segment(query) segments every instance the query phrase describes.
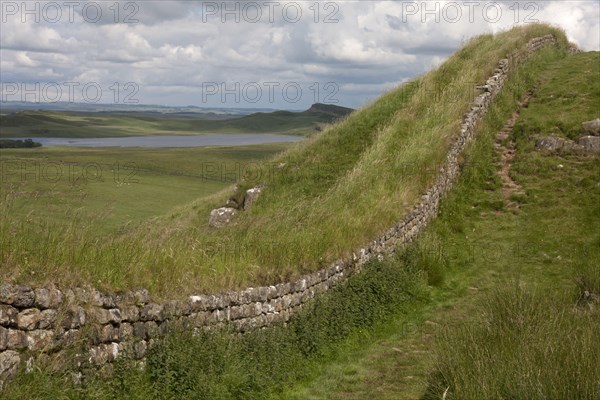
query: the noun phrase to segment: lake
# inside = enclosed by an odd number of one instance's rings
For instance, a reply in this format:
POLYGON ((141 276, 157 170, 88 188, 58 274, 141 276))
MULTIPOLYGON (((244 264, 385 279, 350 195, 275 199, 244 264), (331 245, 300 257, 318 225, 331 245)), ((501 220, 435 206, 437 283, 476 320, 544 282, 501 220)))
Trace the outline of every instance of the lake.
POLYGON ((201 135, 179 135, 157 136, 120 137, 114 138, 64 138, 30 137, 35 142, 41 143, 44 146, 95 147, 138 147, 153 148, 186 147, 227 146, 235 146, 259 144, 272 143, 295 142, 303 140, 305 137, 288 135, 256 134, 203 134, 201 135))

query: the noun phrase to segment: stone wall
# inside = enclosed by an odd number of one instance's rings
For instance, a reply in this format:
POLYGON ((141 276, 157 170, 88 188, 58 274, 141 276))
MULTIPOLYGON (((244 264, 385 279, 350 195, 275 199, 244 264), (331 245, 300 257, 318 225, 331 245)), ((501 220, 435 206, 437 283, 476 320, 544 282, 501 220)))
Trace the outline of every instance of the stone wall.
POLYGON ((370 259, 392 253, 397 246, 412 241, 437 214, 441 197, 452 187, 459 174, 459 156, 474 136, 476 123, 482 118, 507 79, 510 67, 522 62, 538 49, 556 41, 552 34, 529 41, 524 50, 514 53, 508 58, 500 61, 492 76, 479 88, 482 92, 475 99, 470 110, 464 117, 460 133, 452 145, 433 185, 422 197, 420 203, 410 211, 405 218, 378 238, 356 252, 352 258, 337 261, 327 268, 305 276, 293 282, 213 295, 190 296, 186 301, 171 301, 159 304, 152 302, 146 289, 123 294, 109 295, 93 289, 76 288, 62 291, 56 288, 36 288, 5 284, 0 286, 0 379, 14 375, 22 362, 30 369, 34 360, 60 356, 82 365, 99 365, 110 363, 121 353, 128 352, 141 359, 152 342, 173 327, 197 329, 229 323, 239 332, 266 326, 277 321, 288 321, 291 315, 309 300, 335 286, 349 276, 360 271, 362 266, 370 259), (83 354, 68 353, 69 349, 86 349, 83 354))

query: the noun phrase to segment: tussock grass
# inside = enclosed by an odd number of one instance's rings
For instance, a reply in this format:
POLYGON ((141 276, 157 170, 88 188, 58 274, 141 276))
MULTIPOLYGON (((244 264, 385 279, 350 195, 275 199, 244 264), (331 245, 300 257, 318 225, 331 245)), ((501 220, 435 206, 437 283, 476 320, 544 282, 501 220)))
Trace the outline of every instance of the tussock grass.
POLYGON ((410 319, 394 318, 386 324, 391 327, 364 345, 350 348, 340 357, 319 369, 316 377, 297 384, 278 398, 285 399, 424 399, 452 399, 563 399, 596 399, 600 386, 597 376, 598 344, 591 340, 600 329, 597 297, 600 274, 599 234, 600 230, 600 157, 587 155, 544 154, 535 150, 529 135, 535 131, 535 118, 539 113, 549 122, 591 120, 597 109, 588 106, 599 100, 592 82, 599 53, 586 53, 558 60, 539 55, 513 75, 479 127, 479 138, 468 147, 462 173, 456 188, 442 202, 440 214, 402 257, 404 265, 420 266, 431 285, 430 302, 410 319), (546 106, 521 109, 520 129, 512 132, 518 148, 512 171, 515 179, 523 188, 518 212, 507 208, 501 193, 494 139, 527 91, 541 83, 531 102, 540 104, 540 97, 555 97, 566 89, 555 77, 568 73, 572 76, 567 90, 578 94, 569 105, 569 110, 578 110, 576 116, 561 112, 560 103, 548 102, 546 106), (438 280, 432 282, 428 267, 432 267, 438 280))
POLYGON ((366 266, 366 273, 354 276, 323 297, 311 302, 286 326, 281 325, 236 336, 226 329, 193 333, 189 331, 172 333, 150 351, 143 369, 132 360, 123 357, 116 363, 114 373, 109 379, 103 379, 100 374, 92 375, 79 386, 73 384, 69 370, 54 373, 49 364, 29 373, 20 374, 2 393, 3 399, 74 399, 263 399, 280 394, 291 383, 311 376, 321 363, 336 356, 338 349, 351 335, 362 334, 393 315, 406 314, 425 299, 426 291, 422 274, 416 269, 404 268, 393 259, 383 262, 375 261, 366 266))
MULTIPOLYGON (((70 385, 68 374, 57 376, 45 369, 22 375, 2 394, 9 398, 167 398, 314 399, 413 398, 452 399, 595 399, 600 388, 598 377, 599 341, 595 341, 600 324, 597 307, 580 301, 582 290, 596 290, 599 280, 598 232, 600 205, 597 185, 600 157, 540 155, 522 138, 514 137, 520 149, 513 164, 515 178, 527 192, 519 201, 522 209, 515 215, 503 206, 494 158, 493 137, 513 111, 516 101, 541 78, 546 67, 564 62, 550 50, 539 55, 512 77, 480 126, 480 136, 466 152, 464 169, 457 186, 443 201, 439 219, 434 220, 420 239, 393 259, 368 264, 366 271, 317 299, 286 328, 278 327, 236 337, 220 330, 196 336, 187 333, 171 336, 149 356, 147 370, 141 371, 124 359, 117 366, 117 373, 112 380, 91 379, 81 387, 70 385), (422 327, 426 318, 442 329, 435 343, 422 327), (433 373, 422 383, 419 378, 433 366, 433 373), (438 358, 432 364, 427 350, 433 349, 438 358)), ((588 82, 584 73, 572 90, 585 94, 588 82)), ((176 221, 190 217, 185 207, 177 211, 176 221)), ((561 68, 569 68, 567 59, 561 68)))
POLYGON ((437 372, 438 382, 431 388, 427 399, 439 399, 448 388, 446 399, 547 399, 595 399, 600 391, 600 380, 597 373, 600 356, 600 343, 597 339, 598 314, 575 309, 572 305, 553 300, 549 295, 517 287, 502 288, 491 293, 481 307, 482 318, 462 325, 452 327, 441 334, 439 339, 437 372))
MULTIPOLYGON (((217 231, 206 226, 210 210, 223 204, 231 192, 226 190, 215 197, 196 201, 187 208, 147 222, 137 229, 131 229, 124 235, 109 238, 95 248, 86 238, 58 254, 27 251, 22 239, 0 241, 5 268, 1 272, 21 282, 32 278, 19 273, 25 252, 41 276, 49 277, 48 271, 61 271, 61 276, 71 276, 83 283, 100 281, 108 288, 146 287, 156 294, 168 296, 200 291, 211 292, 221 289, 280 282, 316 269, 355 250, 380 234, 404 216, 432 182, 453 138, 459 133, 459 125, 475 94, 474 86, 486 80, 500 60, 532 38, 552 33, 558 38, 559 47, 543 51, 549 59, 566 55, 567 40, 560 30, 544 25, 531 25, 492 35, 484 35, 473 39, 437 69, 394 90, 335 125, 275 158, 273 164, 285 163, 285 167, 259 179, 241 182, 242 189, 257 183, 266 184, 267 189, 251 211, 240 214, 232 225, 217 231)), ((55 244, 69 235, 69 229, 48 232, 55 244)), ((2 238, 8 238, 8 231, 3 231, 2 238)))

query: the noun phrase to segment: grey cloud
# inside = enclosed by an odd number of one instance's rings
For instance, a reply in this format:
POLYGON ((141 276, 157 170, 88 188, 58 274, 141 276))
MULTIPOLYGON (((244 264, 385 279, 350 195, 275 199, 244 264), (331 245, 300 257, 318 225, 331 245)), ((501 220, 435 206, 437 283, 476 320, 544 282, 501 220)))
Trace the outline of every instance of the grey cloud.
MULTIPOLYGON (((113 14, 107 13, 99 23, 24 24, 11 21, 1 26, 0 47, 2 54, 1 80, 18 82, 88 80, 98 80, 109 86, 114 81, 139 83, 140 87, 140 102, 147 103, 197 104, 203 82, 318 82, 322 84, 335 81, 340 87, 339 99, 342 104, 357 106, 399 82, 420 74, 459 48, 463 39, 485 32, 507 28, 511 23, 491 25, 484 21, 458 24, 402 22, 398 2, 339 2, 338 24, 315 23, 309 7, 314 2, 303 2, 304 12, 302 20, 293 24, 285 21, 279 14, 274 23, 222 22, 217 18, 202 21, 200 1, 146 1, 134 2, 140 7, 135 17, 140 22, 132 24, 115 23, 113 14)), ((564 2, 553 1, 541 3, 539 18, 562 25, 570 36, 588 49, 599 48, 598 3, 590 1, 564 2)), ((288 108, 289 104, 281 103, 262 106, 288 108)), ((128 1, 122 0, 119 4, 123 12, 128 1)), ((510 1, 500 3, 507 7, 515 3, 510 1)), ((106 9, 115 2, 102 3, 106 9)))

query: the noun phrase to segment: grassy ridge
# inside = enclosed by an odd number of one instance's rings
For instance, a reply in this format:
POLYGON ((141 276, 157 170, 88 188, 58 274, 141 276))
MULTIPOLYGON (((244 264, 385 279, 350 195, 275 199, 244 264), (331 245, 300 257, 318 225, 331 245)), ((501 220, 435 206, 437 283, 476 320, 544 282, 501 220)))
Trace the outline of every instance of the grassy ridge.
POLYGON ((220 119, 209 119, 201 115, 192 117, 187 116, 163 114, 145 115, 110 113, 87 113, 52 111, 22 111, 0 116, 0 137, 66 137, 79 138, 187 134, 210 133, 281 133, 307 135, 313 133, 315 129, 335 121, 349 114, 353 110, 333 105, 316 104, 308 110, 301 112, 278 111, 270 113, 255 113, 238 118, 220 119))
POLYGON ((418 241, 415 249, 409 249, 409 260, 417 260, 435 284, 431 292, 431 302, 410 320, 395 318, 364 345, 350 348, 334 362, 323 365, 314 377, 281 394, 281 399, 362 399, 370 396, 380 399, 440 399, 447 390, 446 399, 558 398, 595 399, 600 387, 596 372, 600 347, 593 337, 600 328, 599 307, 586 301, 585 292, 600 293, 600 189, 600 156, 546 155, 535 151, 530 134, 536 133, 536 117, 541 116, 551 126, 567 119, 584 121, 594 117, 599 82, 593 81, 600 52, 575 55, 553 63, 536 61, 512 77, 480 127, 480 135, 467 155, 460 183, 442 204, 440 215, 418 241), (518 211, 508 208, 502 197, 493 137, 514 111, 516 100, 541 81, 541 87, 521 116, 513 132, 519 150, 513 164, 513 178, 523 187, 525 194, 514 199, 520 206, 518 211), (565 83, 555 77, 573 73, 568 92, 579 94, 569 104, 573 110, 590 110, 573 116, 559 111, 565 83), (545 101, 551 95, 556 101, 545 101))
MULTIPOLYGON (((547 80, 575 64, 589 65, 597 62, 599 53, 579 55, 555 62, 543 54, 511 78, 481 125, 478 140, 469 147, 459 184, 443 202, 440 214, 418 241, 395 258, 368 264, 365 271, 313 302, 288 325, 240 336, 214 331, 195 336, 184 333, 171 336, 149 356, 146 369, 142 371, 125 359, 116 365, 117 373, 110 381, 97 377, 78 387, 71 384, 68 372, 58 376, 45 369, 22 375, 4 394, 7 399, 30 398, 106 399, 110 398, 281 399, 441 399, 446 392, 446 399, 595 399, 600 386, 596 372, 600 346, 595 336, 600 326, 598 311, 581 300, 585 290, 600 294, 599 246, 600 218, 600 156, 542 155, 535 151, 527 135, 514 137, 520 148, 514 165, 515 178, 527 193, 519 198, 519 211, 511 210, 503 201, 493 137, 513 111, 517 100, 542 78, 545 93, 555 93, 561 86, 549 84, 547 80)), ((582 109, 591 89, 583 73, 572 85, 582 109)), ((522 121, 528 121, 534 107, 523 110, 522 121)), ((529 132, 534 126, 522 123, 523 132, 529 132)), ((548 107, 545 114, 552 118, 554 109, 548 107)))
MULTIPOLYGON (((267 188, 252 210, 238 215, 234 224, 222 230, 208 228, 207 219, 211 209, 224 203, 230 193, 223 192, 212 198, 200 200, 146 223, 139 231, 108 239, 93 254, 89 253, 90 241, 81 234, 67 242, 76 244, 69 251, 56 254, 26 253, 28 261, 36 265, 40 278, 59 267, 82 281, 103 281, 109 289, 145 286, 154 293, 167 296, 282 281, 318 268, 368 242, 402 218, 432 182, 453 138, 458 134, 463 115, 470 107, 476 85, 486 80, 501 59, 514 50, 523 47, 529 39, 553 32, 560 46, 542 51, 542 60, 559 59, 566 54, 567 40, 561 31, 542 25, 534 25, 494 35, 484 35, 469 42, 439 68, 383 96, 372 104, 352 114, 348 118, 286 152, 270 163, 285 166, 281 169, 263 168, 270 173, 241 182, 242 189, 257 183, 267 184, 267 188)), ((2 243, 4 259, 11 258, 5 273, 19 280, 29 280, 18 271, 24 256, 23 245, 16 241, 8 247, 2 243)), ((49 234, 59 240, 73 234, 58 230, 49 234)))

